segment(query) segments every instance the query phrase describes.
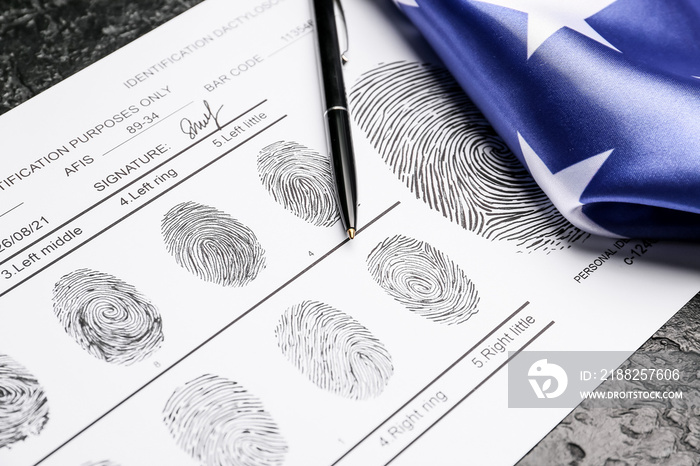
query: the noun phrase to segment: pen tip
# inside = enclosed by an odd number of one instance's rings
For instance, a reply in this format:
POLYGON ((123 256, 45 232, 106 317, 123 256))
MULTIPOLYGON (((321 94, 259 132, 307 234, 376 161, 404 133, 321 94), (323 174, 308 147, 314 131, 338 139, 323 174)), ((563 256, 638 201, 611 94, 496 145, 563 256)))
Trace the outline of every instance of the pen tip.
POLYGON ((354 239, 356 232, 354 228, 351 228, 347 230, 347 231, 349 238, 350 239, 354 239))

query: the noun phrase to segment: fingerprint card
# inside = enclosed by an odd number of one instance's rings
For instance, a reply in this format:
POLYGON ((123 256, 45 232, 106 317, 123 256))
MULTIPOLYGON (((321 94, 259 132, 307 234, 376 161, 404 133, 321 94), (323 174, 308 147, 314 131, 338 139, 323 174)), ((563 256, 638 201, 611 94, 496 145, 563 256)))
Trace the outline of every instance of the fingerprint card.
MULTIPOLYGON (((580 231, 563 217, 426 44, 414 33, 393 2, 353 1, 344 3, 351 40, 350 59, 345 68, 358 175, 358 233, 351 241, 341 227, 323 117, 310 8, 307 0, 208 0, 0 118, 5 147, 0 170, 0 464, 106 466, 154 465, 259 465, 514 464, 569 412, 561 408, 509 408, 507 368, 529 351, 617 351, 616 367, 695 294, 699 277, 696 246, 602 238, 580 231), (42 137, 26 138, 27 128, 42 128, 42 137)), ((550 380, 537 388, 545 398, 562 390, 550 380)))

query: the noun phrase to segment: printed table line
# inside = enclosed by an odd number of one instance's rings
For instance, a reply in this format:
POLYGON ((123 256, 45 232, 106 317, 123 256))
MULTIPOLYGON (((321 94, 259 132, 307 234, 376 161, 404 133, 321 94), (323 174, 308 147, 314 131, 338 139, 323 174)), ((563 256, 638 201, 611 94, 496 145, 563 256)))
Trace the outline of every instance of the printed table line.
POLYGON ((509 357, 499 366, 456 403, 434 422, 430 425, 414 439, 410 442, 385 464, 385 466, 391 463, 433 427, 477 390, 504 367, 514 358, 552 326, 556 322, 552 321, 548 324, 509 357))
MULTIPOLYGON (((58 446, 33 465, 37 466, 42 463, 96 424, 130 400, 164 375, 212 341, 260 306, 331 255, 351 240, 346 238, 290 279, 274 290, 236 318, 217 331, 174 362, 154 377, 79 431, 58 446)), ((386 215, 400 205, 400 201, 397 201, 366 224, 362 229, 357 232, 358 235, 367 228, 386 215)))
POLYGON ((7 214, 11 212, 24 204, 24 202, 22 202, 20 203, 14 207, 1 214, 0 213, 0 217, 2 217, 7 214))
POLYGON ((527 301, 502 321, 480 340, 471 347, 461 356, 435 377, 422 388, 412 397, 387 417, 375 428, 359 441, 332 464, 331 466, 335 466, 360 445, 385 425, 387 421, 392 418, 417 398, 430 387, 458 364, 492 335, 501 328, 525 308, 529 305, 529 301, 527 301))
MULTIPOLYGON (((94 204, 88 207, 73 217, 39 238, 0 262, 0 266, 59 231, 82 216, 121 193, 154 172, 194 147, 203 142, 219 130, 218 128, 205 135, 199 140, 189 145, 173 156, 144 173, 94 204)), ((267 98, 257 104, 242 112, 237 116, 232 119, 221 126, 222 129, 245 115, 266 102, 267 98)), ((222 156, 244 144, 239 144, 222 155, 222 156)), ((252 136, 244 142, 246 142, 267 128, 264 129, 252 136)), ((4 295, 8 291, 4 291, 0 296, 4 295)), ((271 125, 277 122, 275 120, 271 125)))
MULTIPOLYGON (((245 140, 207 163, 195 171, 180 180, 153 197, 137 208, 119 218, 78 245, 61 256, 49 262, 21 280, 0 293, 0 298, 62 259, 76 251, 96 238, 158 199, 192 177, 238 148, 274 125, 286 117, 285 114, 245 140)), ((63 226, 67 225, 80 216, 76 216, 74 219, 63 224, 63 226)), ((40 239, 23 250, 25 250, 41 241, 40 239)), ((1 265, 17 255, 17 253, 0 264, 1 265)), ((164 164, 162 164, 145 174, 150 173, 164 164)), ((90 210, 103 202, 104 200, 93 206, 90 210)), ((43 239, 51 234, 43 236, 43 239)), ((85 215, 86 211, 80 215, 85 215)))

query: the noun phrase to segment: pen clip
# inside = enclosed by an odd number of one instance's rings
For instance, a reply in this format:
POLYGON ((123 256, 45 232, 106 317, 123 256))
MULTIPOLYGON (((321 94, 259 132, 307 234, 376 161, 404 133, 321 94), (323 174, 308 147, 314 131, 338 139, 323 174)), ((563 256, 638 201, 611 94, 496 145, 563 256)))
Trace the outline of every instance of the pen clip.
POLYGON ((345 40, 344 49, 341 53, 342 64, 345 65, 349 61, 346 55, 349 49, 349 36, 346 19, 344 11, 341 0, 333 0, 339 10, 343 25, 345 40))

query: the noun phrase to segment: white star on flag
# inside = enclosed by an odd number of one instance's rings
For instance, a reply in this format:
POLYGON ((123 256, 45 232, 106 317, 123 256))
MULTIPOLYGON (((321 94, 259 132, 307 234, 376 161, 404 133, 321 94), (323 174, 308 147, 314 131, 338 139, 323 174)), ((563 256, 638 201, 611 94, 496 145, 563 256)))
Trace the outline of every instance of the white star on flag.
POLYGON ((418 5, 416 0, 394 0, 396 4, 403 4, 409 6, 417 7, 420 5, 418 5))
POLYGON ((587 232, 610 237, 620 236, 606 230, 594 222, 583 213, 580 199, 583 192, 599 169, 613 151, 612 149, 584 160, 553 174, 520 134, 518 133, 520 146, 528 168, 533 177, 558 210, 572 223, 587 232))
MULTIPOLYGON (((597 13, 617 0, 477 0, 482 2, 504 7, 526 13, 528 17, 527 59, 531 56, 549 37, 563 27, 567 27, 619 52, 619 51, 595 31, 585 20, 597 13)), ((413 1, 411 0, 395 0, 399 1, 413 1)))

